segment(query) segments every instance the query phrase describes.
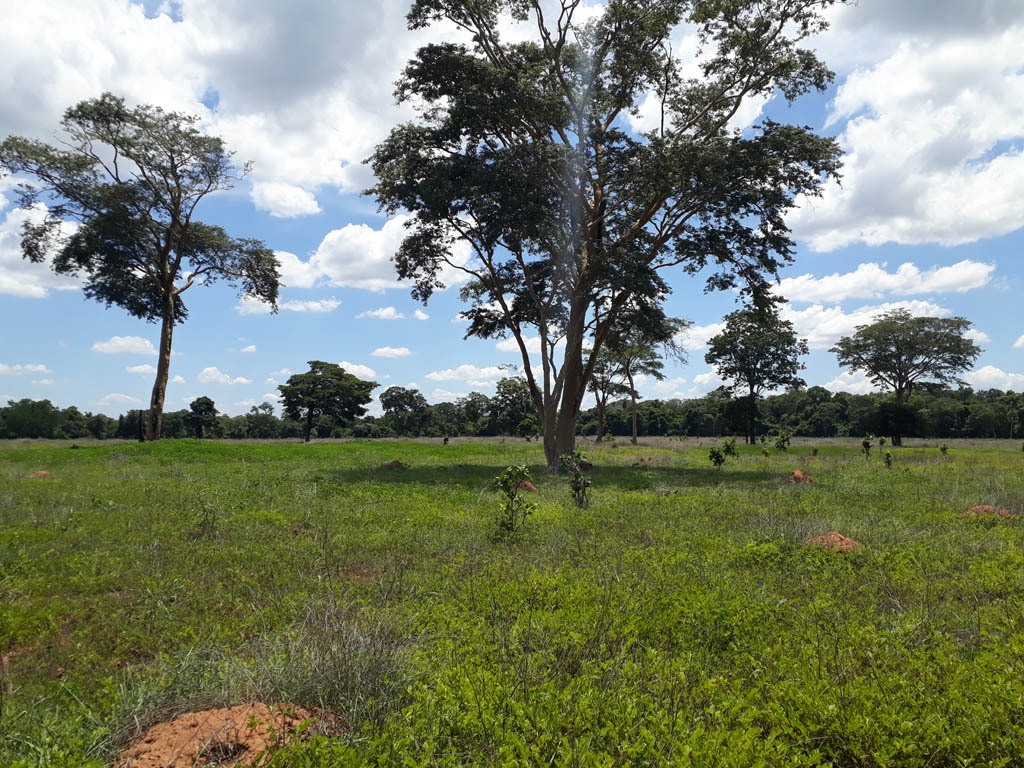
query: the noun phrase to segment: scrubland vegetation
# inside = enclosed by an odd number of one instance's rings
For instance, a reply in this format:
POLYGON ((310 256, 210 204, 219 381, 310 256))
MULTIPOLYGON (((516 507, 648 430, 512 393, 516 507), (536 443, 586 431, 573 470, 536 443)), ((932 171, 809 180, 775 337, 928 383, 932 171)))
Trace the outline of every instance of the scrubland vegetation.
POLYGON ((544 475, 545 453, 536 443, 499 440, 361 441, 307 445, 200 442, 8 444, 0 453, 0 649, 3 655, 0 765, 55 767, 110 765, 127 740, 151 723, 181 711, 257 699, 316 708, 318 720, 306 737, 268 758, 279 766, 417 765, 1019 766, 1024 757, 1024 458, 1019 442, 910 442, 884 462, 885 448, 864 455, 859 440, 796 441, 785 451, 736 445, 720 470, 707 460, 714 441, 656 439, 640 445, 581 446, 594 465, 587 507, 575 505, 568 477, 544 475), (493 486, 495 475, 526 464, 539 491, 526 493, 534 508, 515 535, 497 537, 502 496, 493 486), (833 530, 863 545, 845 554, 805 545, 807 539, 833 530), (962 515, 980 503, 1005 508, 1009 517, 962 515), (809 486, 786 482, 796 468, 813 478, 809 486))

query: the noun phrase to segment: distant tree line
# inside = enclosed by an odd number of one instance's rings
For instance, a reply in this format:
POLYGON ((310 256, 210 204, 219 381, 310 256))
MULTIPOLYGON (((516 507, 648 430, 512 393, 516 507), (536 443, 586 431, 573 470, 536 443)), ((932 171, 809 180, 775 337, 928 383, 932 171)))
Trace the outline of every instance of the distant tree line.
MULTIPOLYGON (((836 437, 901 432, 904 436, 934 438, 1024 438, 1024 393, 929 386, 917 390, 904 405, 897 404, 891 394, 857 395, 815 387, 795 389, 762 398, 753 432, 764 436, 781 428, 805 437, 836 437)), ((536 437, 540 430, 526 383, 516 377, 499 380, 493 397, 474 392, 451 402, 431 404, 415 389, 390 387, 380 395, 384 415, 348 419, 319 414, 312 420, 312 438, 342 438, 494 436, 536 437)), ((0 438, 136 439, 148 412, 134 410, 114 418, 69 407, 60 409, 47 400, 21 399, 0 409, 0 438)), ((724 387, 697 399, 644 400, 636 404, 636 426, 639 436, 709 436, 746 435, 750 428, 748 398, 732 396, 724 387)), ((245 415, 231 416, 219 413, 210 397, 197 398, 190 408, 164 414, 164 436, 171 438, 263 439, 303 439, 307 419, 279 418, 269 402, 254 406, 245 415)), ((605 406, 605 435, 627 437, 633 433, 632 400, 626 396, 605 406)), ((599 426, 599 411, 593 407, 581 414, 579 434, 596 437, 599 426)))

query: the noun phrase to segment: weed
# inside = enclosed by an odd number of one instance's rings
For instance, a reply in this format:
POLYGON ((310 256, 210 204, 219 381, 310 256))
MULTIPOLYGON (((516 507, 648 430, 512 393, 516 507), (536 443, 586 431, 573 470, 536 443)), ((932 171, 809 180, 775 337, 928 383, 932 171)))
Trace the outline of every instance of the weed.
POLYGON ((570 453, 563 454, 560 458, 560 466, 562 470, 569 473, 569 478, 568 482, 574 503, 577 508, 583 509, 589 506, 592 481, 584 468, 591 465, 577 447, 570 453))
POLYGON ((495 541, 509 540, 519 534, 528 516, 534 512, 536 505, 522 497, 523 483, 532 483, 532 478, 529 471, 525 465, 508 467, 494 479, 494 486, 504 497, 500 504, 496 523, 496 529, 492 536, 495 541))

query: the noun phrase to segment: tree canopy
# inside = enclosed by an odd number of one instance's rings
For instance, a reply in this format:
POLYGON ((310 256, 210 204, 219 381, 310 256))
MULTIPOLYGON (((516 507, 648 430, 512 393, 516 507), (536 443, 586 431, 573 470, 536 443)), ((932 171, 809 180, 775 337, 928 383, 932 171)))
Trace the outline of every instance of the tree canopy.
POLYGON ((778 93, 788 100, 830 84, 833 74, 800 42, 826 27, 821 14, 834 0, 650 0, 611 0, 583 22, 581 0, 563 0, 550 18, 541 0, 415 0, 407 20, 414 29, 445 21, 470 33, 473 43, 436 43, 423 46, 409 63, 397 85, 397 97, 419 109, 418 120, 396 127, 371 157, 378 183, 370 190, 386 213, 412 212, 409 231, 395 259, 398 275, 415 283, 413 295, 425 301, 442 283, 443 270, 461 270, 469 280, 462 290, 471 337, 514 337, 521 355, 523 372, 542 428, 550 468, 572 447, 580 405, 607 334, 626 303, 660 305, 669 289, 661 273, 672 268, 705 276, 706 289, 737 288, 757 304, 766 300, 770 280, 794 252, 784 217, 798 195, 817 195, 824 180, 838 172, 839 145, 805 128, 766 120, 742 135, 731 124, 744 102, 778 93), (684 22, 696 26, 701 43, 697 61, 682 61, 672 53, 671 32, 684 22), (508 16, 535 25, 535 38, 521 42, 503 39, 499 27, 508 16), (642 106, 648 118, 637 133, 628 129, 642 106), (540 344, 539 366, 529 356, 534 337, 540 344), (471 249, 470 261, 458 257, 456 245, 471 249))
POLYGON ((779 388, 804 386, 804 380, 797 375, 805 366, 798 358, 808 353, 807 341, 798 338, 792 323, 782 319, 771 306, 761 310, 737 310, 726 316, 723 331, 710 339, 704 361, 714 366, 721 378, 731 382, 733 390, 745 392, 748 402, 747 429, 747 443, 753 443, 756 429, 757 413, 757 399, 766 391, 779 388))
POLYGON ((309 442, 314 419, 319 416, 328 416, 338 420, 346 420, 361 416, 367 411, 363 406, 372 401, 371 391, 379 385, 375 382, 362 380, 335 364, 315 360, 308 363, 310 371, 290 376, 286 383, 278 386, 285 417, 304 421, 304 441, 309 442))
MULTIPOLYGON (((958 382, 960 374, 970 369, 982 350, 964 335, 972 325, 966 318, 914 317, 907 309, 898 309, 878 315, 871 324, 858 326, 853 336, 841 338, 831 350, 837 355, 840 365, 865 374, 878 386, 892 390, 896 406, 903 407, 915 387, 924 382, 947 386, 958 382)), ((901 444, 901 436, 898 431, 893 434, 894 444, 901 444)), ((898 415, 894 413, 893 420, 899 421, 898 415)))
POLYGON ((134 317, 161 324, 158 367, 151 397, 147 435, 152 440, 160 437, 174 326, 188 315, 182 296, 191 286, 224 280, 276 308, 279 266, 274 253, 257 240, 232 238, 220 227, 194 219, 199 202, 212 193, 228 189, 249 167, 236 168, 221 138, 205 135, 198 126, 198 118, 147 105, 129 107, 123 99, 106 92, 99 98, 83 101, 64 112, 60 147, 13 135, 0 142, 0 169, 33 179, 18 186, 19 206, 41 211, 45 199, 45 214, 25 221, 21 244, 24 258, 41 263, 52 253, 52 267, 58 274, 83 275, 85 297, 125 309, 134 317))

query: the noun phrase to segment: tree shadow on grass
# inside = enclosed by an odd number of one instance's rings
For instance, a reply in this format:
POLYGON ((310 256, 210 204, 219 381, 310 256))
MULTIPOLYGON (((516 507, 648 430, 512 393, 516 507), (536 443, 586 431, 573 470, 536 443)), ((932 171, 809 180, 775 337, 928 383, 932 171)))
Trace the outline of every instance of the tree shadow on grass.
MULTIPOLYGON (((641 467, 617 466, 596 466, 590 474, 595 487, 617 487, 623 490, 650 490, 718 486, 777 486, 785 483, 789 472, 781 470, 768 472, 658 465, 641 467)), ((507 467, 498 465, 463 464, 442 466, 436 465, 412 466, 405 469, 390 469, 386 467, 342 468, 318 472, 317 479, 322 482, 341 486, 369 482, 390 485, 414 485, 457 486, 479 490, 492 487, 494 479, 507 467)), ((544 475, 544 465, 529 466, 535 484, 542 490, 546 487, 567 483, 567 476, 544 475)))

